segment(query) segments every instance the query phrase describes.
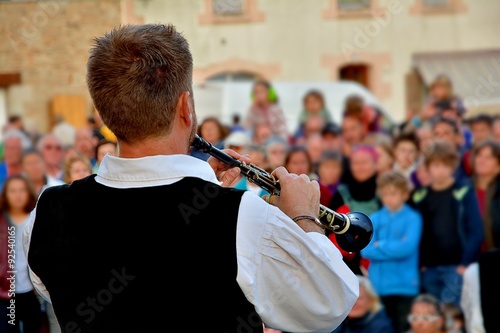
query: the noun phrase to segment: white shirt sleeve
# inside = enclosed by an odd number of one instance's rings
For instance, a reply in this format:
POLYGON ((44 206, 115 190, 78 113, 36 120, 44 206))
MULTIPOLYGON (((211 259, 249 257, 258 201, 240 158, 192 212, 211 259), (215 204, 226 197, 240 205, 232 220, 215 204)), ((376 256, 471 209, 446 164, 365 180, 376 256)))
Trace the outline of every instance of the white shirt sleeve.
MULTIPOLYGON (((32 231, 36 213, 36 207, 30 214, 29 219, 25 228, 24 227, 23 240, 23 248, 27 259, 28 255, 32 231)), ((28 264, 29 275, 34 288, 41 297, 46 301, 51 302, 49 293, 39 277, 32 271, 28 264)))
POLYGON ((354 304, 359 294, 359 280, 342 259, 341 253, 327 237, 316 232, 305 232, 278 208, 268 204, 254 193, 247 191, 243 195, 239 209, 237 233, 238 282, 249 301, 254 304, 257 312, 267 326, 293 332, 331 332, 344 320, 354 304))
POLYGON ((469 265, 464 273, 460 305, 464 312, 466 333, 486 333, 484 326, 481 307, 480 294, 479 269, 478 262, 469 265))

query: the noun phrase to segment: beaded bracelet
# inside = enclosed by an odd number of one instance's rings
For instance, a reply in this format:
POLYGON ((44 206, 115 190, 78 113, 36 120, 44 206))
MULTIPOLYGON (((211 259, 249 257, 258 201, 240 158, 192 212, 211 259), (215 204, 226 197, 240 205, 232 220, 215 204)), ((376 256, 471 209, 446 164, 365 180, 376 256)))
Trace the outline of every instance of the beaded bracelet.
POLYGON ((299 215, 301 216, 297 216, 292 219, 294 222, 298 222, 300 220, 310 220, 314 222, 319 226, 324 229, 325 229, 325 227, 320 221, 317 217, 315 217, 307 215, 299 215))

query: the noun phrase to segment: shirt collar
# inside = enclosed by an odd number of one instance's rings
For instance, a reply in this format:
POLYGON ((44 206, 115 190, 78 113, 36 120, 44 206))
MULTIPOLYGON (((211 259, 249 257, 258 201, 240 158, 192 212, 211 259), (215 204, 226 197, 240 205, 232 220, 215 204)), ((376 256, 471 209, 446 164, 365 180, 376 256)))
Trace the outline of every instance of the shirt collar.
POLYGON ((103 159, 99 166, 95 180, 104 185, 117 188, 128 188, 167 185, 180 180, 185 177, 197 177, 220 185, 222 183, 217 179, 213 170, 207 162, 192 156, 180 154, 168 155, 159 155, 137 158, 123 158, 107 154, 103 159))

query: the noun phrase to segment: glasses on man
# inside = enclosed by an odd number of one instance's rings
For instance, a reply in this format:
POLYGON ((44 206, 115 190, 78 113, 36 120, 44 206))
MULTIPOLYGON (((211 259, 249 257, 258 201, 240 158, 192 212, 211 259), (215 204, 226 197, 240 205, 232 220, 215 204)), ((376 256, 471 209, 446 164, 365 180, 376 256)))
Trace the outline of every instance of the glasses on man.
POLYGON ((427 323, 433 322, 439 319, 439 316, 435 315, 423 314, 410 314, 412 315, 408 315, 407 319, 409 323, 420 321, 429 322, 427 323))
POLYGON ((44 149, 48 150, 52 150, 61 151, 62 149, 63 148, 59 145, 46 145, 45 144, 44 149))

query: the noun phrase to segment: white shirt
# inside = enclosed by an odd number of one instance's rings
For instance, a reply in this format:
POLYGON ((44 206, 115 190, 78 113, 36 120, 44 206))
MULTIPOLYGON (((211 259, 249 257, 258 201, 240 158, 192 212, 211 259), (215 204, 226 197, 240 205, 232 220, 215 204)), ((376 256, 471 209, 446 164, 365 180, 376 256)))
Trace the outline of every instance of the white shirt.
POLYGON ((248 190, 253 192, 257 195, 260 196, 261 191, 262 193, 262 188, 254 183, 250 182, 252 181, 247 180, 247 188, 248 190))
POLYGON ((46 183, 42 188, 40 191, 40 195, 46 188, 53 186, 61 185, 66 184, 65 182, 60 179, 55 178, 49 175, 46 175, 46 183))
MULTIPOLYGON (((268 327, 279 327, 285 331, 300 332, 331 332, 342 322, 354 304, 359 294, 359 281, 342 259, 341 253, 327 237, 316 232, 305 232, 277 207, 270 205, 252 191, 246 191, 242 197, 238 213, 237 228, 237 258, 238 268, 237 281, 249 301, 253 303, 257 312, 268 327)), ((100 165, 95 179, 98 183, 115 188, 145 187, 171 184, 189 176, 197 177, 220 185, 213 170, 207 162, 188 155, 162 155, 131 159, 121 158, 107 154, 100 165)), ((43 297, 50 301, 50 296, 40 279, 31 271, 33 284, 43 297)), ((34 210, 30 216, 30 223, 25 232, 25 251, 28 251, 31 232, 35 215, 34 210)))
POLYGON ((15 289, 15 293, 25 293, 33 290, 33 286, 30 280, 29 276, 27 258, 23 249, 23 233, 26 226, 29 220, 25 220, 18 224, 13 222, 13 224, 15 227, 15 252, 16 256, 15 261, 16 272, 15 289))
POLYGON ((480 291, 480 287, 479 266, 477 262, 471 264, 467 267, 463 276, 463 281, 460 305, 463 310, 465 319, 465 327, 467 333, 486 333, 484 326, 481 306, 480 291))

